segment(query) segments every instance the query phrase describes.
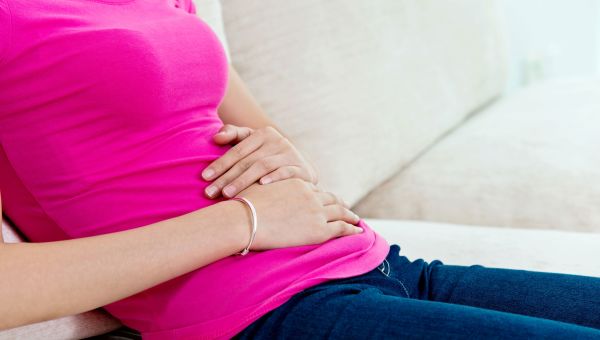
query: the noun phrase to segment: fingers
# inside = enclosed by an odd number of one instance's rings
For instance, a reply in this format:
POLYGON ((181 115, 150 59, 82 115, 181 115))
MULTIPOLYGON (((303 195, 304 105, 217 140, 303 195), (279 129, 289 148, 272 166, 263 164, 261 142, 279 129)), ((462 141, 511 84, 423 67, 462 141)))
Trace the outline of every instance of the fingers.
POLYGON ((333 221, 340 220, 348 223, 355 224, 360 220, 359 216, 353 212, 339 204, 332 204, 324 207, 326 216, 328 222, 333 221))
POLYGON ((224 124, 219 130, 213 137, 214 141, 218 144, 238 143, 245 139, 251 135, 254 130, 248 127, 241 127, 230 124, 224 124))
POLYGON ((255 135, 251 135, 231 148, 222 156, 207 166, 202 173, 202 177, 206 180, 211 180, 220 176, 241 160, 243 159, 256 150, 262 145, 262 139, 255 135))
POLYGON ((292 160, 289 159, 289 155, 283 154, 277 154, 270 156, 263 156, 270 151, 263 151, 264 147, 256 150, 250 155, 238 162, 226 172, 215 180, 211 185, 206 188, 206 194, 212 198, 222 191, 224 197, 231 198, 251 185, 266 175, 276 174, 275 177, 279 177, 282 172, 280 170, 284 169, 292 178, 296 178, 307 181, 311 188, 316 188, 315 185, 309 182, 309 174, 298 166, 288 165, 292 160))
MULTIPOLYGON (((229 185, 233 180, 241 175, 245 171, 251 168, 254 163, 259 160, 260 156, 256 154, 252 154, 237 163, 223 174, 219 177, 215 179, 211 185, 206 188, 206 194, 210 197, 215 197, 219 195, 225 187, 229 185)), ((244 190, 240 188, 237 192, 244 190)), ((226 195, 229 197, 234 197, 232 196, 226 195)))
POLYGON ((348 236, 358 234, 365 231, 360 227, 347 223, 343 221, 338 220, 336 221, 328 222, 327 227, 331 229, 336 237, 343 236, 348 236))
POLYGON ((320 191, 317 195, 324 206, 332 204, 338 204, 342 205, 345 209, 350 209, 350 206, 340 197, 330 192, 324 192, 320 191))
POLYGON ((322 205, 325 206, 333 204, 342 204, 342 202, 340 198, 336 195, 330 192, 323 192, 321 191, 316 194, 322 205))
POLYGON ((239 192, 245 189, 255 182, 264 175, 273 171, 282 165, 285 160, 282 156, 277 155, 273 156, 262 158, 252 162, 249 168, 245 169, 241 166, 236 165, 223 176, 223 182, 228 183, 223 189, 223 195, 229 198, 234 197, 239 192))
POLYGON ((299 178, 307 181, 313 183, 313 177, 304 169, 294 165, 281 167, 270 173, 264 176, 259 180, 260 184, 267 184, 291 178, 299 178))

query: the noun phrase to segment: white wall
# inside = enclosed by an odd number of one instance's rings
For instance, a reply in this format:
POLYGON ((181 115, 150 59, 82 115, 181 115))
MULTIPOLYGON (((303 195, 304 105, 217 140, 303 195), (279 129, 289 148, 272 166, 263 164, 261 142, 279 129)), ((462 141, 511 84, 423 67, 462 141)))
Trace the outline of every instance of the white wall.
POLYGON ((600 1, 594 0, 504 0, 504 6, 509 42, 510 74, 508 84, 509 91, 542 79, 566 77, 596 75, 600 74, 600 1))
POLYGON ((596 29, 597 43, 596 41, 597 51, 597 74, 600 74, 600 4, 597 4, 596 17, 597 28, 596 29))

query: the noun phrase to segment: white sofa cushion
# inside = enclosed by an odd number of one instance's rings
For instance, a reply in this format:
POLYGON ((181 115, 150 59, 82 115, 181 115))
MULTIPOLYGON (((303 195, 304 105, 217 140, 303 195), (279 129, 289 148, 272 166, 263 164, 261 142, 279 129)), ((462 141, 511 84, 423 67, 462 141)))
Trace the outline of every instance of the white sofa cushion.
POLYGON ((16 229, 3 218, 2 218, 0 226, 0 232, 3 237, 3 241, 6 243, 14 243, 23 242, 23 240, 22 236, 18 233, 17 233, 16 229))
POLYGON ((96 310, 80 314, 42 322, 2 331, 0 331, 0 340, 26 339, 31 340, 76 339, 81 339, 107 333, 120 327, 121 325, 119 321, 102 310, 96 310))
POLYGON ((566 81, 545 83, 525 90, 507 98, 478 114, 430 150, 408 168, 375 190, 354 208, 361 216, 435 221, 466 224, 558 229, 600 232, 600 168, 600 79, 575 79, 566 81))
POLYGON ((225 29, 233 64, 269 115, 317 166, 323 187, 338 194, 352 204, 411 160, 434 140, 463 119, 468 113, 497 95, 501 90, 504 78, 503 38, 497 16, 497 1, 462 0, 449 2, 433 0, 412 1, 400 0, 306 0, 302 1, 260 0, 230 0, 222 2, 225 29))
POLYGON ((364 219, 371 227, 387 239, 390 244, 397 243, 401 248, 400 254, 412 260, 420 258, 430 262, 436 259, 441 260, 444 264, 465 265, 472 265, 476 264, 493 267, 573 274, 600 277, 600 234, 595 234, 547 230, 533 230, 513 228, 499 228, 478 226, 468 226, 410 221, 374 219, 364 219))

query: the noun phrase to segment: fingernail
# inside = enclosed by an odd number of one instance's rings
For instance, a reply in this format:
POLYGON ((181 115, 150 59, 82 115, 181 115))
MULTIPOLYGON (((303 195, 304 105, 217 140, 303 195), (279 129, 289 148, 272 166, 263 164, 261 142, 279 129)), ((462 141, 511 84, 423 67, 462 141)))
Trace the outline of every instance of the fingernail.
POLYGON ((217 188, 216 187, 211 185, 212 186, 207 187, 206 189, 206 193, 211 197, 213 197, 216 192, 217 192, 217 188))
POLYGON ((235 190, 236 190, 234 186, 229 185, 225 187, 223 191, 224 194, 229 197, 233 197, 234 193, 235 195, 235 190))
POLYGON ((272 180, 270 178, 266 177, 261 179, 261 184, 267 184, 271 183, 272 180))
POLYGON ((355 229, 357 233, 361 233, 364 232, 364 229, 363 229, 359 227, 355 227, 355 229))
POLYGON ((356 214, 354 214, 355 219, 360 220, 360 217, 356 214))
POLYGON ((214 175, 215 171, 209 168, 208 168, 203 171, 202 175, 204 179, 209 179, 214 175))

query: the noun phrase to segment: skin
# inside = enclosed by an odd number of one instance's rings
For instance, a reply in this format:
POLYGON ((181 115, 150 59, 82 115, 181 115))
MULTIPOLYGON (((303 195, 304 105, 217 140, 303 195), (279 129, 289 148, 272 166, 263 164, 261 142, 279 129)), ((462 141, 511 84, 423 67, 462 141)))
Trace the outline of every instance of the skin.
MULTIPOLYGON (((0 234, 0 330, 91 310, 121 299, 236 253, 245 247, 250 236, 249 211, 240 201, 223 201, 187 214, 130 230, 77 239, 53 242, 5 244, 0 234)), ((239 195, 246 197, 255 205, 259 219, 259 229, 251 250, 255 251, 310 244, 319 244, 331 238, 349 236, 362 232, 361 228, 354 226, 359 218, 345 206, 334 194, 322 191, 311 182, 293 176, 285 180, 275 181, 267 185, 253 183, 240 191, 239 195)), ((271 124, 232 69, 229 88, 218 113, 230 124, 247 124, 254 132, 271 124)), ((237 139, 238 145, 249 137, 237 139)), ((227 143, 235 143, 236 139, 230 139, 227 143)), ((230 160, 225 164, 240 163, 230 160)), ((262 145, 272 145, 265 140, 262 145)), ((3 204, 0 197, 0 213, 3 204)))

